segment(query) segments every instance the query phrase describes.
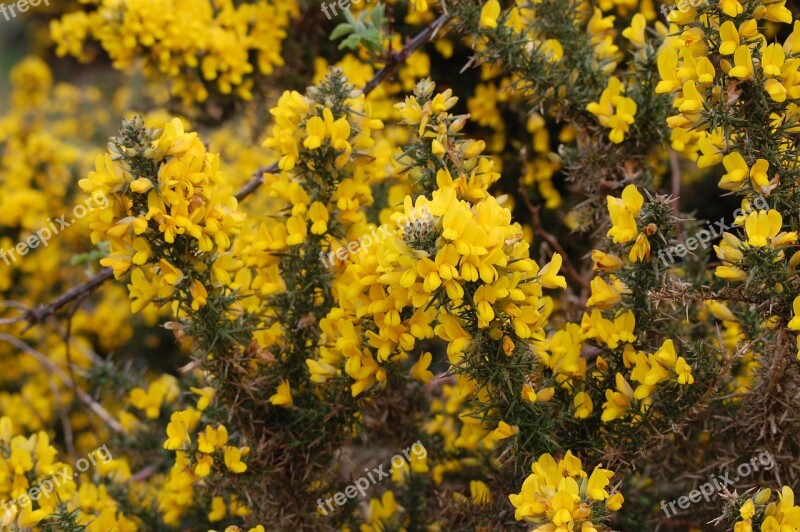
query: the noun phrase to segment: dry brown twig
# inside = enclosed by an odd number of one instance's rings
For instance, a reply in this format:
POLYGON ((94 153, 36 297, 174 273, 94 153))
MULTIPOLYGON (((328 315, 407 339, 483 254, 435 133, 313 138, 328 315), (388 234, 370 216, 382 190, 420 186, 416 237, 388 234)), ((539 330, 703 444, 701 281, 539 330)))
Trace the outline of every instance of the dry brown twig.
POLYGON ((33 357, 50 372, 62 381, 64 384, 72 389, 79 401, 80 401, 105 422, 110 429, 119 434, 124 434, 125 430, 119 422, 101 405, 82 389, 57 365, 45 355, 32 347, 25 342, 13 336, 4 333, 0 333, 0 340, 10 344, 33 357))
POLYGON ((519 190, 525 204, 531 214, 534 232, 547 242, 553 250, 561 255, 563 262, 564 272, 572 281, 580 286, 585 290, 590 290, 589 282, 582 276, 572 264, 567 253, 555 237, 542 227, 540 214, 541 206, 534 206, 522 185, 519 190))

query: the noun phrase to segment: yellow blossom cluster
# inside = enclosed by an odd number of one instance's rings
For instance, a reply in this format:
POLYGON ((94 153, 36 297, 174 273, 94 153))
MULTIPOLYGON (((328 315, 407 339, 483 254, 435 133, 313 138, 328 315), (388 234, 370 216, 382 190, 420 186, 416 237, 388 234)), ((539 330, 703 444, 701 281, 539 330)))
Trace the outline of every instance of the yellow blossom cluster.
POLYGON ((753 532, 753 530, 759 530, 763 532, 775 532, 800 528, 800 506, 796 506, 794 491, 788 486, 783 486, 778 495, 779 500, 772 502, 772 490, 768 488, 760 490, 753 496, 744 500, 739 509, 740 520, 736 522, 733 528, 734 532, 753 532), (760 521, 760 528, 756 527, 760 521))
POLYGON ((215 253, 216 259, 211 269, 210 281, 216 285, 227 284, 229 270, 234 267, 225 253, 245 216, 237 210, 237 202, 220 169, 218 155, 208 153, 196 133, 187 133, 180 119, 174 119, 157 132, 156 138, 127 138, 130 134, 123 126, 121 147, 113 146, 108 154, 97 156, 96 170, 78 184, 89 193, 101 192, 111 199, 109 207, 96 213, 91 224, 93 241, 109 241, 110 255, 101 260, 101 265, 111 267, 118 278, 132 270, 129 287, 134 314, 155 302, 157 307, 171 296, 175 288, 185 284, 192 297, 191 306, 196 309, 205 305, 210 287, 198 278, 190 278, 176 266, 177 258, 188 256, 194 252, 215 253))
MULTIPOLYGON (((48 520, 51 515, 66 511, 78 511, 80 521, 88 531, 115 530, 136 530, 135 524, 121 513, 119 503, 111 497, 105 484, 96 485, 79 475, 71 465, 58 461, 59 451, 53 446, 47 433, 40 431, 27 437, 17 433, 9 417, 2 417, 0 422, 0 497, 4 501, 0 524, 4 529, 33 528, 48 520)), ((100 474, 108 476, 112 483, 123 483, 131 477, 125 460, 113 460, 107 456, 100 460, 92 456, 91 461, 98 469, 100 474)), ((91 462, 84 458, 88 467, 91 462)))
POLYGON ((87 61, 91 56, 88 40, 96 41, 108 55, 117 69, 128 69, 138 60, 143 60, 146 71, 153 77, 159 76, 172 82, 171 92, 189 103, 206 101, 210 93, 233 94, 246 100, 251 98, 255 76, 271 74, 285 63, 281 53, 287 25, 298 13, 297 2, 260 0, 240 3, 229 1, 193 1, 175 0, 167 3, 157 0, 138 0, 124 3, 113 1, 92 2, 85 9, 68 12, 51 23, 50 33, 59 56, 71 55, 87 61))
POLYGON ((592 532, 669 525, 652 502, 679 490, 688 477, 760 447, 773 451, 782 483, 752 493, 769 478, 741 479, 723 505, 695 505, 686 521, 707 522, 718 515, 737 532, 800 529, 790 435, 800 426, 793 400, 799 385, 800 313, 797 135, 800 130, 800 30, 794 0, 725 0, 699 3, 646 0, 496 0, 348 2, 357 17, 325 22, 316 5, 290 0, 87 0, 27 14, 33 50, 53 50, 49 62, 28 56, 9 71, 8 111, 0 105, 0 431, 0 499, 0 529, 265 531, 334 528, 365 531, 508 527, 512 508, 517 524, 545 532, 592 532), (88 196, 108 198, 68 232, 11 262, 9 254, 88 196), (690 212, 721 215, 727 200, 705 202, 708 189, 741 202, 740 214, 699 248, 687 245, 702 230, 690 212), (118 457, 79 471, 69 463, 105 443, 118 457), (338 51, 324 36, 341 21, 353 22, 351 35, 338 51), (426 453, 401 456, 398 442, 416 441, 426 453), (113 115, 123 126, 99 154, 113 115), (81 86, 60 82, 74 68, 81 86))
POLYGON ((593 522, 597 517, 620 509, 624 501, 621 493, 609 493, 607 488, 614 475, 614 471, 595 467, 590 476, 584 469, 580 459, 568 451, 558 462, 549 454, 543 454, 531 466, 532 473, 524 480, 519 494, 513 494, 508 497, 515 508, 515 519, 540 525, 537 530, 589 531, 594 532, 598 530, 593 522))

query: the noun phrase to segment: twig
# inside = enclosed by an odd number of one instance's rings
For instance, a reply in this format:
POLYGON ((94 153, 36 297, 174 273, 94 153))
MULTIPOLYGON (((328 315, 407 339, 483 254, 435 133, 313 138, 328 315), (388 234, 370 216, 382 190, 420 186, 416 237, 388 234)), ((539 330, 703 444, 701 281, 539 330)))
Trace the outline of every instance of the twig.
POLYGON ((62 307, 74 300, 82 296, 87 295, 107 280, 113 277, 113 270, 109 268, 100 271, 100 272, 81 284, 71 288, 54 299, 49 303, 33 308, 28 308, 23 305, 16 302, 8 302, 3 306, 12 306, 24 310, 24 315, 13 318, 8 318, 0 320, 0 325, 4 325, 22 322, 28 322, 27 326, 23 332, 32 326, 41 322, 47 317, 53 314, 62 307))
POLYGON ((55 382, 51 375, 50 381, 51 389, 58 407, 59 415, 61 420, 64 433, 64 438, 67 449, 70 456, 76 456, 76 452, 74 444, 74 435, 65 404, 55 382))
MULTIPOLYGON (((430 24, 422 31, 405 44, 403 49, 390 55, 386 62, 386 66, 375 74, 373 78, 365 85, 362 91, 365 96, 369 94, 374 90, 387 78, 396 72, 403 63, 419 48, 430 41, 443 26, 451 19, 451 15, 443 14, 430 24)), ((254 173, 252 177, 235 195, 239 201, 251 194, 264 182, 264 175, 276 172, 279 168, 277 162, 268 166, 260 168, 254 173)))
POLYGON ((77 398, 108 425, 110 429, 119 434, 124 434, 125 430, 119 422, 101 405, 82 389, 57 365, 46 356, 26 343, 13 336, 4 333, 0 333, 0 341, 4 341, 18 348, 33 357, 57 377, 67 386, 72 388, 77 398))
POLYGON ((128 484, 133 483, 143 482, 154 474, 158 472, 158 468, 153 465, 148 465, 141 470, 130 477, 127 482, 128 484))
POLYGON ((555 237, 544 229, 541 223, 540 212, 541 206, 534 206, 530 200, 524 187, 520 186, 519 190, 526 206, 531 213, 534 232, 545 240, 553 249, 561 255, 565 274, 574 282, 580 285, 583 289, 587 290, 591 289, 589 283, 577 270, 572 264, 567 253, 555 237))
POLYGON ((672 173, 671 194, 673 198, 672 207, 675 218, 678 219, 676 226, 680 241, 683 242, 683 236, 680 229, 681 224, 680 219, 680 210, 679 199, 681 191, 682 177, 678 155, 676 151, 670 148, 669 155, 672 173))
POLYGON ((442 14, 422 31, 408 42, 402 50, 391 55, 386 63, 386 66, 377 73, 365 86, 363 90, 364 94, 366 95, 379 86, 382 81, 396 72, 401 65, 419 48, 430 41, 438 32, 450 19, 450 15, 442 14))

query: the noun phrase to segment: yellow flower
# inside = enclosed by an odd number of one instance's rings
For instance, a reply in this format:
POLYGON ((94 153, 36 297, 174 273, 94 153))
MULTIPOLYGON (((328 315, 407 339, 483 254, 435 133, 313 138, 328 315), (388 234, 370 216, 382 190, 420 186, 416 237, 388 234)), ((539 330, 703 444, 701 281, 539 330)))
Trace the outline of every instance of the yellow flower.
POLYGON ((473 502, 478 505, 486 505, 491 504, 492 500, 491 492, 488 486, 482 481, 474 480, 470 482, 470 492, 473 502))
POLYGON ((560 254, 555 253, 550 262, 540 270, 538 278, 540 284, 546 288, 557 288, 566 289, 566 279, 562 276, 557 275, 561 267, 563 260, 560 254))
POLYGON ((131 190, 137 193, 144 193, 149 191, 153 186, 152 180, 142 177, 131 182, 130 185, 131 190))
POLYGON ((754 70, 751 51, 748 45, 740 45, 736 50, 734 54, 734 59, 735 67, 730 70, 729 75, 737 78, 741 80, 746 80, 754 78, 754 70))
POLYGON ((776 43, 770 44, 772 45, 767 46, 762 55, 762 69, 765 75, 772 77, 776 77, 781 75, 785 59, 785 55, 783 47, 776 43))
POLYGON ((222 520, 226 517, 227 513, 227 507, 223 498, 218 496, 212 499, 211 510, 208 514, 208 518, 210 522, 217 522, 222 520))
POLYGON ((752 499, 747 499, 740 509, 740 514, 743 519, 751 519, 755 514, 755 507, 752 499))
POLYGON ((614 493, 606 500, 605 504, 607 509, 614 512, 620 510, 624 502, 624 498, 622 493, 614 493))
POLYGON ((168 438, 164 443, 163 448, 169 450, 177 450, 191 444, 191 439, 190 432, 193 430, 199 419, 199 412, 192 409, 175 412, 171 415, 170 422, 167 426, 166 430, 168 438))
POLYGON ((287 408, 292 407, 293 401, 290 384, 288 380, 282 380, 278 387, 277 392, 269 398, 269 402, 274 405, 287 408))
POLYGON ((764 247, 768 245, 779 246, 793 243, 797 241, 797 236, 796 232, 786 233, 780 233, 783 223, 781 214, 777 211, 772 209, 768 211, 758 211, 752 212, 745 218, 745 229, 748 239, 748 244, 754 247, 764 247))
POLYGON ((505 421, 500 421, 497 427, 493 432, 493 435, 496 439, 501 440, 511 437, 519 432, 519 428, 516 426, 509 426, 505 421))
POLYGON ((224 462, 228 470, 234 473, 239 474, 243 473, 247 470, 247 466, 241 459, 243 452, 249 452, 249 448, 246 447, 241 449, 236 447, 226 446, 224 449, 224 462))
POLYGON ((206 454, 198 453, 196 457, 197 458, 197 462, 194 468, 194 472, 199 478, 203 478, 209 475, 213 466, 214 461, 211 456, 206 454))
POLYGON ((549 402, 552 398, 555 392, 555 388, 549 387, 544 388, 536 392, 532 385, 528 384, 523 384, 522 391, 522 397, 524 400, 532 403, 537 402, 549 402))
POLYGON ((209 425, 205 427, 205 431, 199 434, 198 439, 198 450, 202 453, 210 454, 211 453, 218 449, 222 449, 227 443, 228 439, 228 433, 226 428, 224 425, 220 425, 215 429, 209 425))
POLYGON ((488 0, 483 7, 481 11, 480 24, 480 28, 496 28, 498 24, 497 20, 501 12, 501 7, 498 0, 488 0))
POLYGON ((596 306, 602 309, 610 309, 617 303, 621 301, 621 292, 618 288, 621 283, 614 282, 610 285, 601 277, 595 277, 590 281, 591 295, 586 304, 588 306, 596 306))
POLYGON ((720 277, 718 278, 729 280, 740 281, 746 279, 748 275, 744 271, 737 267, 733 266, 717 266, 715 270, 715 276, 720 277))
POLYGON ((616 198, 612 196, 607 196, 607 204, 613 227, 609 230, 607 235, 613 238, 614 243, 625 243, 630 241, 637 235, 638 231, 637 225, 634 217, 638 215, 643 205, 644 199, 635 186, 631 184, 624 188, 621 198, 616 198))
POLYGON ((740 44, 740 37, 736 27, 732 21, 728 20, 721 25, 719 30, 722 42, 719 48, 720 53, 724 55, 729 55, 733 54, 740 44))
POLYGON ((692 368, 686 361, 683 357, 678 357, 674 368, 678 376, 678 380, 679 384, 694 384, 694 378, 691 373, 692 368))
POLYGON ((428 369, 432 361, 432 354, 429 352, 423 352, 417 362, 412 367, 410 373, 412 377, 424 383, 427 383, 434 379, 434 374, 430 371, 428 369))
POLYGON ((650 261, 650 246, 648 238, 644 233, 640 233, 637 237, 635 242, 630 251, 629 258, 632 262, 650 261))
POLYGON ((598 501, 602 501, 609 497, 609 493, 605 490, 614 474, 614 472, 609 470, 603 469, 596 467, 592 473, 588 480, 587 495, 592 499, 598 501))
POLYGON ((337 368, 327 363, 307 358, 306 363, 309 369, 311 382, 319 383, 328 381, 327 379, 337 374, 338 372, 337 368))
POLYGON ((617 270, 622 267, 623 263, 621 259, 615 255, 605 253, 598 250, 593 250, 591 256, 592 260, 594 264, 593 269, 596 271, 612 272, 617 270))
POLYGON ((587 419, 593 410, 593 403, 590 396, 584 392, 578 392, 573 399, 573 405, 575 409, 574 417, 581 419, 587 419))
POLYGON ((645 16, 638 12, 633 18, 631 22, 631 26, 623 30, 622 34, 624 38, 628 39, 631 43, 638 47, 644 46, 645 42, 645 33, 647 22, 645 16))
POLYGON ((316 201, 309 207, 308 213, 311 223, 312 221, 311 233, 317 235, 324 234, 328 228, 328 222, 330 218, 329 212, 323 203, 316 201))
POLYGON ((190 292, 192 296, 192 300, 191 307, 194 310, 198 310, 206 305, 208 294, 205 287, 199 280, 195 279, 192 283, 190 288, 190 292))
POLYGON ((200 397, 197 404, 197 409, 201 411, 205 410, 211 403, 214 398, 216 393, 215 389, 211 387, 206 387, 202 388, 191 387, 190 390, 194 393, 199 395, 200 397))
MULTIPOLYGON (((308 149, 313 150, 320 147, 325 139, 326 135, 326 131, 325 124, 322 118, 318 116, 313 116, 306 122, 306 131, 307 137, 303 144, 308 149)), ((325 111, 330 112, 326 107, 325 111)))
POLYGON ((288 234, 288 237, 285 242, 290 246, 298 245, 304 242, 307 235, 307 228, 306 221, 300 216, 291 216, 287 221, 286 226, 288 234))
POLYGON ((11 420, 8 416, 3 416, 0 420, 0 443, 8 444, 11 440, 13 435, 13 425, 11 420))
POLYGON ((719 6, 726 15, 732 18, 735 18, 743 12, 743 7, 738 0, 720 0, 719 6))
POLYGON ((603 412, 601 418, 603 422, 611 421, 619 418, 625 415, 631 407, 631 401, 634 396, 633 390, 621 373, 616 373, 616 387, 617 391, 610 390, 606 390, 606 401, 603 405, 603 412))
POLYGON ((793 301, 793 313, 794 315, 788 325, 788 328, 795 331, 800 331, 800 296, 797 296, 793 301))

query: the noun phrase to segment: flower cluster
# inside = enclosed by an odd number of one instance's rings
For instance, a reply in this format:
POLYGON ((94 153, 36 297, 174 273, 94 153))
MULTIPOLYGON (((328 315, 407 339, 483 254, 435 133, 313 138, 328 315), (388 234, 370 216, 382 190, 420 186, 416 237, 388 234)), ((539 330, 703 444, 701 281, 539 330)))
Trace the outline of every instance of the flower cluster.
POLYGON ((542 454, 531 468, 532 472, 523 482, 520 494, 513 494, 508 497, 515 508, 515 519, 541 525, 536 530, 595 531, 599 525, 599 521, 610 512, 618 511, 622 506, 624 499, 621 493, 610 493, 607 489, 614 475, 613 471, 596 467, 590 475, 583 470, 581 460, 568 451, 558 462, 549 454, 542 454))
POLYGON ((97 158, 95 171, 79 183, 89 193, 101 192, 112 199, 109 208, 97 213, 91 224, 93 241, 109 241, 110 253, 100 264, 112 268, 117 279, 130 272, 132 311, 137 312, 154 303, 159 306, 170 299, 176 289, 190 294, 190 306, 196 310, 205 306, 210 288, 227 284, 231 262, 225 254, 245 215, 237 211, 237 202, 219 167, 219 156, 207 152, 197 133, 186 133, 180 119, 174 119, 159 130, 144 129, 141 118, 137 117, 131 122, 124 123, 119 137, 111 140, 108 153, 97 158), (184 263, 199 264, 198 253, 214 256, 208 272, 201 276, 189 276, 178 267, 184 263))
POLYGON ((286 28, 293 17, 298 14, 298 7, 295 1, 272 2, 267 0, 239 3, 231 1, 205 1, 198 3, 175 0, 166 4, 158 1, 143 0, 131 3, 122 3, 111 1, 94 2, 94 9, 69 12, 51 23, 51 36, 57 45, 56 53, 61 56, 69 54, 83 60, 92 58, 86 39, 96 40, 118 69, 129 69, 137 59, 144 59, 146 71, 152 76, 165 78, 173 84, 171 92, 189 103, 205 101, 211 92, 227 95, 233 94, 244 99, 251 99, 256 73, 268 75, 285 63, 281 54, 282 43, 287 35, 286 28))
POLYGON ((772 490, 768 488, 759 491, 752 497, 744 499, 739 508, 739 520, 734 524, 733 532, 751 532, 756 529, 765 532, 796 528, 800 527, 800 506, 795 506, 795 498, 793 490, 787 486, 783 486, 780 492, 778 501, 772 501, 772 490))
POLYGON ((686 522, 723 521, 736 531, 798 528, 796 451, 786 437, 800 430, 795 404, 800 384, 800 312, 797 135, 800 130, 800 29, 791 0, 658 3, 651 0, 494 0, 349 2, 358 19, 330 29, 310 3, 268 0, 90 0, 37 9, 22 17, 35 50, 54 49, 48 60, 25 58, 10 71, 9 109, 0 111, 0 365, 0 496, 15 502, 63 477, 54 494, 0 509, 2 529, 263 531, 268 529, 429 530, 508 528, 512 507, 517 525, 558 532, 669 528, 652 501, 684 492, 699 471, 732 462, 757 446, 774 454, 782 491, 745 491, 772 478, 738 479, 721 507, 695 504, 686 522), (88 194, 110 200, 57 240, 34 250, 35 234, 88 194), (121 457, 75 475, 69 461, 105 442, 121 457), (101 155, 95 147, 111 133, 110 116, 129 116, 101 155), (4 263, 2 251, 18 247, 32 251, 14 264, 4 263), (425 443, 424 457, 396 448, 397 441, 425 443), (59 82, 74 57, 80 86, 59 82), (694 216, 720 219, 714 233, 694 216))

